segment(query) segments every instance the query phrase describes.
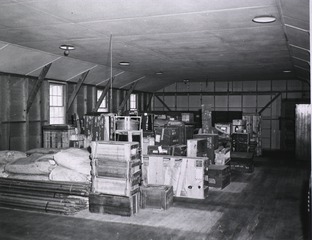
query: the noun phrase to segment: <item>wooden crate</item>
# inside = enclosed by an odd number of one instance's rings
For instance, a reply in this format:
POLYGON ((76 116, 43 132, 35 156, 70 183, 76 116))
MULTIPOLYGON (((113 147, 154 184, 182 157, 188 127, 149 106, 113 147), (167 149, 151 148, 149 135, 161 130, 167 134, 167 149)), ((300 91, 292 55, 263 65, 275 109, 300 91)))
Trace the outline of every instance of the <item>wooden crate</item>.
POLYGON ((109 141, 111 142, 99 141, 93 141, 91 144, 91 154, 93 159, 104 159, 108 160, 125 161, 130 161, 139 157, 139 143, 133 142, 109 141))
POLYGON ((200 138, 196 139, 188 139, 187 142, 187 156, 190 157, 207 157, 207 139, 203 138, 200 138))
POLYGON ((225 187, 230 184, 231 178, 231 171, 230 166, 226 165, 220 166, 222 165, 209 165, 208 173, 205 177, 207 176, 208 179, 209 187, 218 188, 222 189, 225 187))
POLYGON ((131 216, 139 212, 140 206, 140 192, 138 192, 128 197, 111 195, 103 194, 90 193, 89 198, 89 211, 93 213, 111 214, 125 216, 131 216))
POLYGON ((150 208, 167 210, 173 203, 173 188, 172 186, 160 185, 147 185, 149 186, 145 186, 141 187, 141 207, 144 208, 150 208))
POLYGON ((47 125, 42 127, 43 135, 43 147, 46 148, 66 148, 70 147, 70 142, 69 140, 70 136, 75 134, 75 129, 72 127, 68 125, 47 125))
POLYGON ((139 186, 141 179, 141 172, 138 172, 134 174, 132 179, 120 178, 114 178, 100 177, 92 176, 92 192, 95 193, 100 193, 113 195, 124 196, 130 196, 139 191, 139 186))
POLYGON ((106 177, 119 178, 123 178, 127 179, 132 178, 135 173, 141 172, 141 159, 137 159, 130 161, 125 162, 108 160, 101 160, 95 159, 94 168, 94 175, 98 177, 106 177))

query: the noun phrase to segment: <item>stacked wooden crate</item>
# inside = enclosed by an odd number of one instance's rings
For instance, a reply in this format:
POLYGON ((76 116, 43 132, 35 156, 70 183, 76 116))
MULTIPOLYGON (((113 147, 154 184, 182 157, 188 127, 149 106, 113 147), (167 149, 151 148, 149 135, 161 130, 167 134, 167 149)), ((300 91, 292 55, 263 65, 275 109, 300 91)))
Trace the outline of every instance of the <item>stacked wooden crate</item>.
POLYGON ((141 169, 141 161, 139 147, 139 143, 131 142, 112 141, 110 142, 99 141, 91 143, 92 155, 92 193, 90 199, 90 211, 95 212, 106 213, 130 216, 136 213, 139 209, 140 195, 141 169))
POLYGON ((210 165, 208 171, 208 176, 209 187, 211 187, 221 189, 225 188, 226 186, 230 184, 231 178, 231 171, 230 166, 226 165, 210 165))
POLYGON ((67 148, 71 145, 69 140, 70 136, 75 134, 75 128, 69 125, 46 125, 42 127, 43 135, 43 147, 46 148, 67 148))

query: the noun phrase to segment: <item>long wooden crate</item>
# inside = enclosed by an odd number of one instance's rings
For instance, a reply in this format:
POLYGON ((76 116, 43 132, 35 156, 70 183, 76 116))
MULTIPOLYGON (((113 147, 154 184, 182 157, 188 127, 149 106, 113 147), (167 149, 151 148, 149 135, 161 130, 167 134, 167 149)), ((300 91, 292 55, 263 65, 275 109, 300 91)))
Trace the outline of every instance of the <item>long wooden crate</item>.
POLYGON ((125 161, 129 161, 139 157, 139 143, 133 142, 112 141, 108 142, 102 141, 93 141, 91 144, 91 154, 93 159, 104 159, 108 160, 125 161))
POLYGON ((167 210, 173 203, 173 188, 172 186, 160 185, 148 185, 150 186, 145 186, 141 187, 141 207, 143 208, 147 208, 160 209, 167 210))
POLYGON ((70 143, 69 138, 71 135, 75 134, 75 129, 72 127, 68 125, 59 125, 61 126, 55 125, 47 125, 42 127, 43 135, 43 147, 46 148, 68 148, 70 143))
POLYGON ((94 193, 90 193, 89 198, 89 211, 93 213, 110 214, 125 216, 131 216, 139 212, 140 206, 140 192, 138 192, 128 197, 103 194, 94 193))

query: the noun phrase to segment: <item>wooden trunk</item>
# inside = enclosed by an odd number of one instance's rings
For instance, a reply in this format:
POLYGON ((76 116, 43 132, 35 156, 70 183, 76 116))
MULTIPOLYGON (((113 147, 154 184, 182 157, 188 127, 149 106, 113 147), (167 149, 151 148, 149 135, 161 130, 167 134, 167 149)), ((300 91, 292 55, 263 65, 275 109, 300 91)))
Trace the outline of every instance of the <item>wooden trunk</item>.
POLYGON ((90 193, 89 198, 89 211, 93 213, 111 214, 125 216, 131 216, 135 214, 139 211, 140 205, 140 192, 138 192, 128 197, 111 195, 103 194, 90 193))
POLYGON ((148 146, 147 154, 150 155, 172 155, 172 147, 170 146, 163 146, 160 145, 156 146, 148 146))
POLYGON ((253 157, 253 153, 239 152, 231 152, 231 159, 229 163, 230 163, 231 169, 232 171, 243 172, 252 173, 254 170, 254 164, 253 157))
POLYGON ((214 165, 210 165, 208 170, 208 174, 207 176, 209 184, 209 187, 218 188, 222 189, 228 185, 230 184, 231 178, 231 171, 230 166, 224 165, 225 166, 214 165))
POLYGON ((173 145, 181 143, 179 142, 179 137, 178 130, 176 127, 172 126, 170 127, 155 127, 155 145, 162 145, 169 146, 173 145))
POLYGON ((172 186, 160 185, 150 185, 145 187, 141 187, 141 207, 144 208, 150 208, 167 210, 172 204, 173 202, 173 188, 172 186))

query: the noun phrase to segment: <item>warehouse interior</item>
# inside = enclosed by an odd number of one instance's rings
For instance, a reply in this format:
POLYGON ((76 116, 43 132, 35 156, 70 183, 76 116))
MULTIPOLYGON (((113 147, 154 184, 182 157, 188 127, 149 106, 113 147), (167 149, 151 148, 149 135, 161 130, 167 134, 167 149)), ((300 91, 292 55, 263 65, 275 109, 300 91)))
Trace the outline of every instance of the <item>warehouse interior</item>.
POLYGON ((0 6, 0 236, 4 239, 261 239, 311 239, 311 120, 310 13, 312 9, 308 0, 232 0, 171 0, 114 0, 66 0, 1 0, 0 6))

